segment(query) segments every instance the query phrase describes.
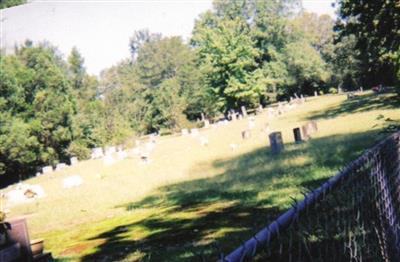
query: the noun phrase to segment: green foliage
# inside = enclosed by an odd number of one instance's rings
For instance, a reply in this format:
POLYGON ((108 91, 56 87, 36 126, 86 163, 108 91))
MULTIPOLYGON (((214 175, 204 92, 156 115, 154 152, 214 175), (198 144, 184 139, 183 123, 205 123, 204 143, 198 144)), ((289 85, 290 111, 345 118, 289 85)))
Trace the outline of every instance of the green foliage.
POLYGON ((28 1, 24 0, 1 0, 0 3, 0 9, 3 9, 19 5, 25 4, 28 1))
POLYGON ((332 88, 329 88, 329 93, 333 94, 337 94, 338 93, 338 89, 334 87, 330 87, 332 88))
POLYGON ((397 22, 400 21, 400 6, 398 1, 389 1, 383 0, 371 1, 341 0, 339 3, 339 14, 342 20, 337 23, 337 29, 340 34, 339 40, 345 36, 354 35, 356 44, 355 48, 360 52, 358 57, 361 61, 362 79, 364 85, 369 86, 380 84, 391 85, 395 83, 397 78, 396 71, 399 67, 397 59, 393 59, 396 55, 392 56, 400 49, 400 24, 397 22))

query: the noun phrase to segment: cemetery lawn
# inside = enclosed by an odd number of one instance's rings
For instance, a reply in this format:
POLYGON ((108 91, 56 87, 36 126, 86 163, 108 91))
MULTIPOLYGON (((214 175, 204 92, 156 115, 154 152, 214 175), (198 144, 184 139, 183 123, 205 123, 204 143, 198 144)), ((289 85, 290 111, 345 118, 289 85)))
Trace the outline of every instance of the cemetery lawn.
POLYGON ((104 168, 102 160, 87 160, 65 170, 24 181, 30 184, 40 184, 44 189, 47 196, 32 203, 9 207, 11 216, 27 216, 31 238, 45 238, 45 247, 58 261, 201 261, 201 255, 207 261, 216 261, 219 250, 227 254, 290 207, 293 199, 301 199, 306 188, 315 188, 386 135, 382 130, 387 123, 382 119, 400 120, 400 100, 393 94, 376 95, 366 92, 349 101, 345 95, 323 96, 309 99, 306 103, 287 113, 269 120, 266 112, 255 117, 256 125, 249 140, 242 140, 241 133, 248 125, 247 119, 237 121, 225 126, 200 131, 200 135, 209 138, 209 146, 201 146, 198 138, 187 136, 160 137, 149 164, 144 164, 136 157, 128 158, 104 168), (317 120, 319 131, 310 141, 298 145, 293 142, 292 129, 311 120, 317 120), (269 122, 271 131, 281 131, 285 145, 285 151, 279 156, 272 156, 267 136, 261 129, 269 122), (85 182, 79 187, 63 190, 62 181, 67 175, 80 175, 85 182), (230 147, 231 142, 239 145, 234 151, 230 147))

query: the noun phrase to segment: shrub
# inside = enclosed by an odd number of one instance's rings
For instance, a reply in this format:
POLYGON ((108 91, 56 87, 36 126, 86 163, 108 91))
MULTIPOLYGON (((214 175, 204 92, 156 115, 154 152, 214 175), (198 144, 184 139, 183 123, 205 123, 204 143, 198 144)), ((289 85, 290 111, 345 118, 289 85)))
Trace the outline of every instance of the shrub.
POLYGON ((333 94, 337 94, 338 93, 338 89, 333 87, 329 88, 329 93, 333 94))

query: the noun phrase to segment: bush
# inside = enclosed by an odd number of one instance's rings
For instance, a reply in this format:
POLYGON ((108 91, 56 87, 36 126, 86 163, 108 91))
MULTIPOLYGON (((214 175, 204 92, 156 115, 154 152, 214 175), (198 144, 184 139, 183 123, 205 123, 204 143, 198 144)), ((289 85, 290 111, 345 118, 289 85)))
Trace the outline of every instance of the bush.
POLYGON ((337 94, 338 93, 338 89, 333 87, 329 88, 329 93, 333 94, 337 94))
POLYGON ((73 141, 69 146, 67 150, 66 150, 68 155, 76 157, 79 159, 88 159, 90 156, 91 151, 83 141, 76 140, 78 141, 73 141))

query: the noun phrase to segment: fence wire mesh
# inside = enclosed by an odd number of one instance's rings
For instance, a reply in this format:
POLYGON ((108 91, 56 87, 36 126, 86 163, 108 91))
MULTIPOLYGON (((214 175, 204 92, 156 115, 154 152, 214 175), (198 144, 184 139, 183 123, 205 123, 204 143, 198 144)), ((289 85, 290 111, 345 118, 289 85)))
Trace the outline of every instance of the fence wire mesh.
POLYGON ((294 204, 292 208, 277 219, 227 256, 220 254, 220 261, 327 261, 385 261, 400 262, 400 133, 398 131, 368 151, 318 188, 306 194, 303 201, 294 204))

